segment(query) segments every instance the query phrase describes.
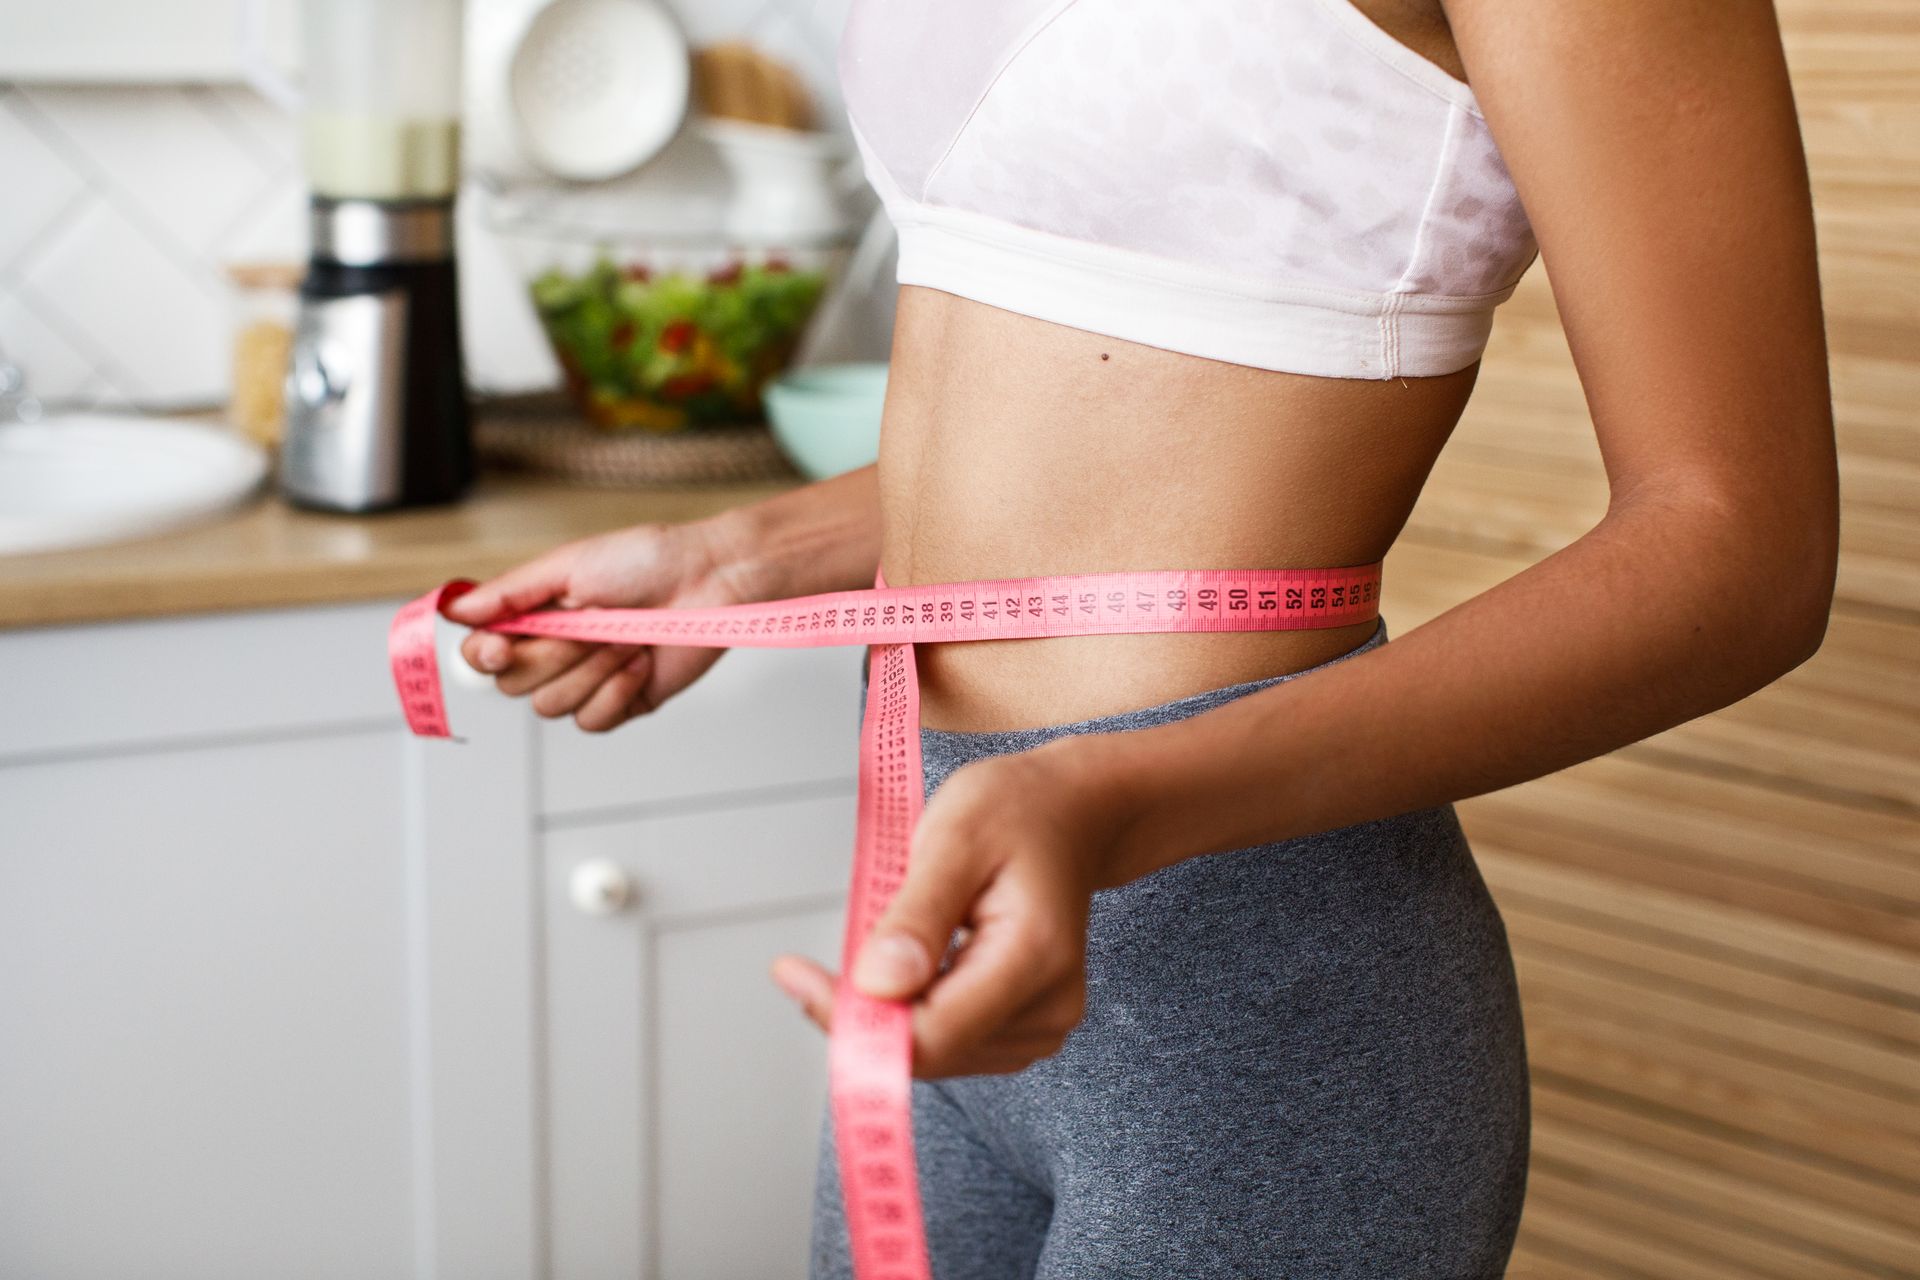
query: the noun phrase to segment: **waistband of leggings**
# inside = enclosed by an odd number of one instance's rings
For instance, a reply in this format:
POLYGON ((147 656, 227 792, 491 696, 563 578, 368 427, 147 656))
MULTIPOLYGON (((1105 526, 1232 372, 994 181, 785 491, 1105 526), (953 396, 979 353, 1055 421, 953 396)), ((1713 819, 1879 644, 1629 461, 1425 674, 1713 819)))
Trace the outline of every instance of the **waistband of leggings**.
POLYGON ((922 742, 928 746, 949 747, 961 751, 997 754, 1026 749, 1058 736, 1150 727, 1187 718, 1259 690, 1321 670, 1385 644, 1389 638, 1385 621, 1381 618, 1368 638, 1355 647, 1311 667, 1201 691, 1152 706, 1051 725, 1009 730, 969 731, 921 727, 922 742))

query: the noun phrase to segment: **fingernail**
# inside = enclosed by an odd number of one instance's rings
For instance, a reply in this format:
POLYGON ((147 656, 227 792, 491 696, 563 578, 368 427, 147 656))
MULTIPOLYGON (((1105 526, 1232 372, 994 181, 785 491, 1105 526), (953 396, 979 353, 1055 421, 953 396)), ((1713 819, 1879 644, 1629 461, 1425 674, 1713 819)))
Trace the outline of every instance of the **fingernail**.
POLYGON ((870 940, 861 952, 854 973, 855 983, 869 994, 881 996, 917 990, 931 975, 931 962, 924 947, 914 938, 903 934, 890 934, 870 940))

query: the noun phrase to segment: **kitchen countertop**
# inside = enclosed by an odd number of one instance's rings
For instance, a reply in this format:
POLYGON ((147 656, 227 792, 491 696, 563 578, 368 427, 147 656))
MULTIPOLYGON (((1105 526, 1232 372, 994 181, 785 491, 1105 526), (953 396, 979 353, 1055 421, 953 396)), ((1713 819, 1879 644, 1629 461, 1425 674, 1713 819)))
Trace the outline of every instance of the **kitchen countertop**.
POLYGON ((359 516, 300 511, 270 491, 226 516, 178 532, 96 547, 0 558, 0 629, 156 617, 176 614, 346 602, 416 595, 451 577, 489 577, 567 540, 639 522, 693 520, 804 484, 801 479, 617 490, 507 472, 483 471, 471 496, 459 505, 359 516))

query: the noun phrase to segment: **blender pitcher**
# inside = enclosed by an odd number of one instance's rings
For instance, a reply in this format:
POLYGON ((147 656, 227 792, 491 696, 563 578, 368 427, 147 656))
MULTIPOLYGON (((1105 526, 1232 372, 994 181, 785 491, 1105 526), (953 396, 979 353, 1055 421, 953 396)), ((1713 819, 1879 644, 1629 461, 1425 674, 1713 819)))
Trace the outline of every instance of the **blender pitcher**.
POLYGON ((362 512, 453 501, 472 485, 474 458, 460 347, 453 233, 458 170, 462 0, 301 0, 305 82, 295 97, 283 84, 269 94, 298 104, 310 201, 311 257, 300 298, 287 382, 287 420, 278 481, 284 494, 299 506, 362 512))

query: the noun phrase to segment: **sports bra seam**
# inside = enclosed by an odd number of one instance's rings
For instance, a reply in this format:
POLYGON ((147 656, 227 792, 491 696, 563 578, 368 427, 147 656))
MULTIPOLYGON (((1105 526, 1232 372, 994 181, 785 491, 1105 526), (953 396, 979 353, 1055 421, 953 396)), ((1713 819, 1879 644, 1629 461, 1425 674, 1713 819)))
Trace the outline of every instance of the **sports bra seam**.
MULTIPOLYGON (((1428 240, 1435 206, 1450 170, 1454 152, 1458 144, 1458 122, 1465 113, 1455 104, 1449 104, 1446 123, 1437 153, 1432 178, 1415 225, 1413 239, 1408 251, 1405 267, 1388 293, 1402 298, 1411 291, 1411 283, 1428 240)), ((1383 330, 1391 327, 1390 348, 1388 364, 1389 376, 1397 374, 1399 341, 1398 326, 1399 307, 1391 310, 1391 318, 1383 314, 1383 330)))
MULTIPOLYGON (((1074 267, 1218 297, 1283 304, 1292 300, 1149 273, 1122 265, 1102 265, 1095 267, 1041 245, 1009 246, 970 229, 914 216, 910 214, 896 219, 896 226, 915 226, 953 235, 994 248, 1008 248, 1015 253, 1030 253, 1074 267)), ((1390 311, 1396 316, 1404 310, 1405 300, 1411 297, 1441 302, 1468 304, 1459 309, 1426 314, 1459 315, 1491 310, 1512 293, 1511 288, 1470 295, 1348 290, 1333 286, 1298 283, 1280 284, 1285 291, 1352 303, 1366 308, 1349 314, 1383 316, 1390 311)), ((1045 236, 1053 233, 1011 222, 1025 234, 1045 236)), ((922 206, 939 210, 945 207, 916 202, 922 206)), ((972 211, 955 209, 954 213, 967 214, 972 211)), ((1099 250, 1115 247, 1095 245, 1099 250)))
POLYGON ((861 128, 855 113, 850 110, 846 113, 850 135, 854 138, 857 150, 865 156, 872 156, 872 170, 885 180, 884 185, 869 180, 884 207, 912 200, 885 160, 873 146, 861 128))
POLYGON ((1485 117, 1472 99, 1472 88, 1398 40, 1352 4, 1352 0, 1315 0, 1320 8, 1332 16, 1350 43, 1411 84, 1432 96, 1483 121, 1485 117), (1432 69, 1432 74, 1446 79, 1449 83, 1446 88, 1426 78, 1353 30, 1355 22, 1366 23, 1374 28, 1380 40, 1394 44, 1407 58, 1416 59, 1432 69))
POLYGON ((1080 0, 1058 0, 1053 8, 1032 24, 1008 50, 984 85, 920 184, 921 199, 925 199, 941 170, 968 130, 1000 79, 1038 37, 1068 10, 1078 4, 1080 0))

